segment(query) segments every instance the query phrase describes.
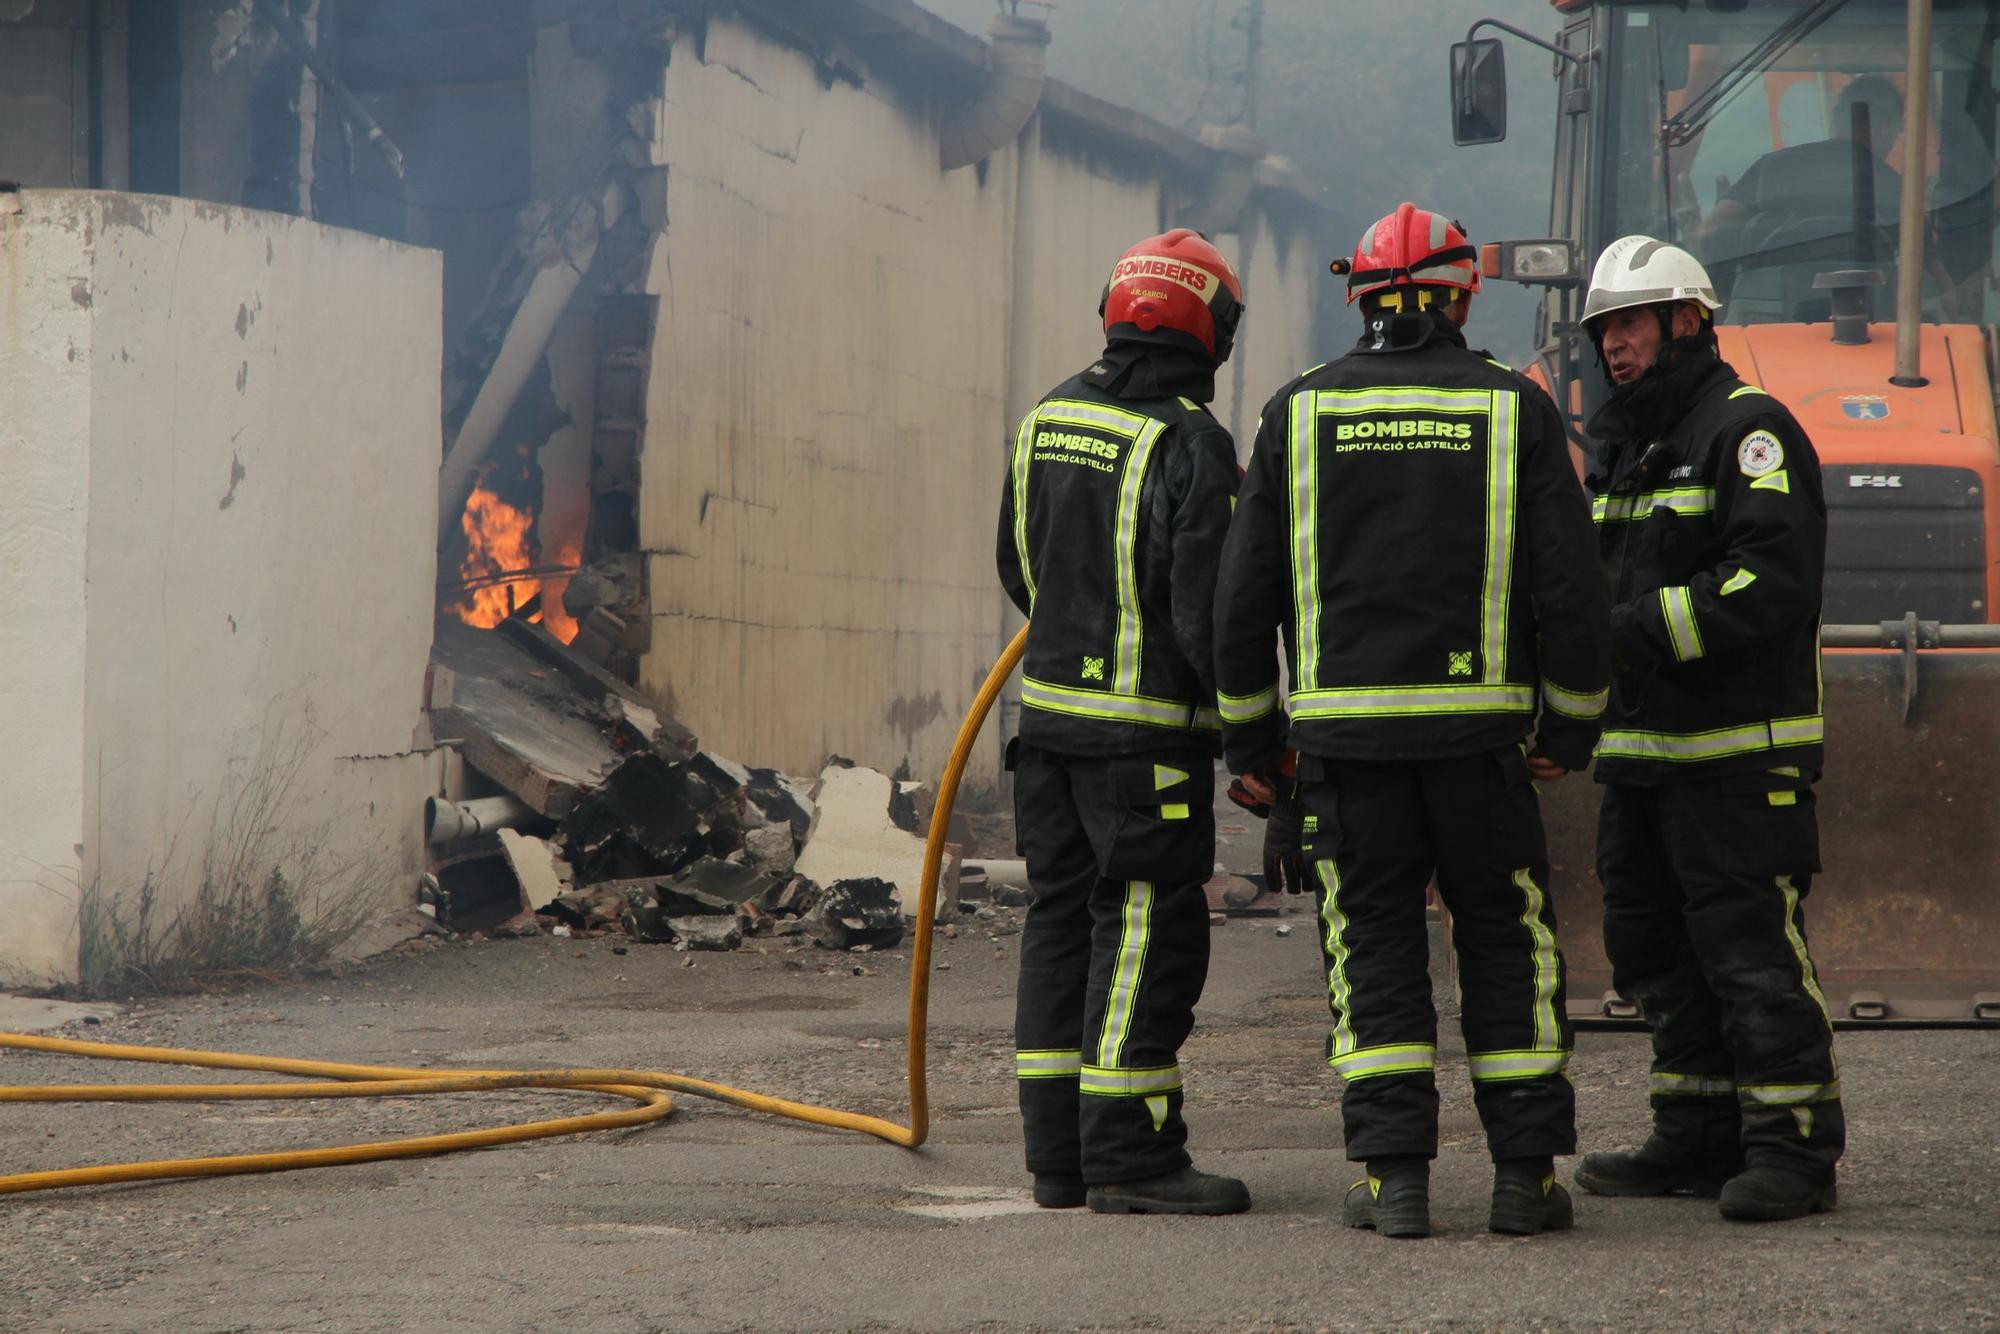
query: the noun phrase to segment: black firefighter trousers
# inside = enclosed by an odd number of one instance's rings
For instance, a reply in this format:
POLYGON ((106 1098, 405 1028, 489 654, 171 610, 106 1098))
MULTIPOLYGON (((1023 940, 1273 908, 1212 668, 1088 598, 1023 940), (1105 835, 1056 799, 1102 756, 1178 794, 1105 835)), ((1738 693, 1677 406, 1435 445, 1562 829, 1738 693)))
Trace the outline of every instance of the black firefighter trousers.
POLYGON ((1605 892, 1605 943, 1617 991, 1640 1006, 1653 1036, 1651 1095, 1656 1135, 1680 1155, 1731 1172, 1744 1160, 1822 1176, 1831 1172, 1844 1147, 1845 1129, 1829 1014, 1808 951, 1800 905, 1819 866, 1816 815, 1811 787, 1795 773, 1772 771, 1666 786, 1606 785, 1598 825, 1598 873, 1605 892))
POLYGON ((1547 852, 1539 808, 1522 750, 1511 744, 1494 752, 1418 762, 1367 762, 1300 755, 1302 850, 1320 904, 1321 940, 1332 1022, 1327 1061, 1345 1082, 1342 1106, 1348 1159, 1359 1161, 1408 1155, 1432 1158, 1437 1152, 1439 1099, 1435 1079, 1437 1028, 1429 971, 1425 887, 1434 878, 1449 914, 1462 994, 1461 1020, 1476 1103, 1494 1160, 1570 1154, 1575 1151, 1574 1090, 1565 1073, 1572 1045, 1554 913, 1546 893, 1547 852))
POLYGON ((1209 961, 1209 925, 1203 886, 1212 871, 1215 844, 1213 758, 1195 751, 1088 758, 1050 752, 1016 740, 1009 753, 1015 777, 1017 839, 1035 896, 1023 926, 1016 1018, 1017 1074, 1030 1172, 1079 1173, 1089 1185, 1148 1179, 1188 1165, 1178 1050, 1190 1032, 1209 961))

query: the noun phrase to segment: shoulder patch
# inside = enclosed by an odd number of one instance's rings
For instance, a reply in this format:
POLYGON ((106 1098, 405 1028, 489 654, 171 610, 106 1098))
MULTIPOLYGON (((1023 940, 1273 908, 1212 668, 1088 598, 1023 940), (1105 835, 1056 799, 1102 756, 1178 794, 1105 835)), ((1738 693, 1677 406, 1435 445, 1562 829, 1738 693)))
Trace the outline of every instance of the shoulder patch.
POLYGON ((1754 478, 1762 477, 1781 467, 1784 461, 1783 446, 1775 435, 1765 430, 1757 430, 1744 437, 1738 447, 1737 456, 1740 471, 1746 476, 1754 478))

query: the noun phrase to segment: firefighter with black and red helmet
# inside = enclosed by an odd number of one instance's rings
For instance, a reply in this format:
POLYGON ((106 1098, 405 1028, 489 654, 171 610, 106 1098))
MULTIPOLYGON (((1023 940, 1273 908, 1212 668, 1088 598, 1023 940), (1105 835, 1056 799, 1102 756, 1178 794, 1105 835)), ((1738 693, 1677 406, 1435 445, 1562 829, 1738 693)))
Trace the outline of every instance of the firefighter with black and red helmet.
POLYGON ((1265 407, 1225 550, 1216 611, 1218 697, 1230 770, 1270 778, 1287 746, 1296 750, 1303 864, 1319 900, 1331 1026, 1327 1061, 1342 1078, 1347 1155, 1367 1168, 1344 1202, 1344 1221, 1398 1238, 1429 1235, 1429 1165, 1438 1150, 1437 1033, 1427 964, 1426 885, 1433 879, 1452 920, 1470 1078, 1496 1171, 1488 1226, 1522 1235, 1571 1226, 1573 1205, 1553 1176, 1553 1157, 1575 1152, 1574 1094, 1565 1072, 1572 1044, 1534 779, 1552 781, 1588 765, 1611 674, 1608 594, 1594 566, 1591 522, 1553 402, 1532 382, 1468 347, 1462 328, 1481 278, 1461 226, 1407 202, 1365 232, 1345 270, 1364 330, 1350 353, 1285 385, 1265 407), (1280 681, 1279 631, 1291 679, 1280 681))
POLYGON ((997 559, 1002 585, 1030 622, 1023 669, 1020 732, 1009 744, 1020 848, 1035 895, 1022 932, 1016 1027, 1018 1091, 1035 1202, 1049 1208, 1088 1206, 1099 1213, 1234 1213, 1250 1207, 1243 1182, 1194 1170, 1187 1151, 1178 1050, 1188 1035, 1209 962, 1209 924, 1203 887, 1214 865, 1214 761, 1220 750, 1213 670, 1212 611, 1216 572, 1239 476, 1233 440, 1207 409, 1243 309, 1241 284, 1225 257, 1198 232, 1178 228, 1135 245, 1115 262, 1100 305, 1107 345, 1096 362, 1054 389, 1023 419, 1013 439, 999 522, 997 559))

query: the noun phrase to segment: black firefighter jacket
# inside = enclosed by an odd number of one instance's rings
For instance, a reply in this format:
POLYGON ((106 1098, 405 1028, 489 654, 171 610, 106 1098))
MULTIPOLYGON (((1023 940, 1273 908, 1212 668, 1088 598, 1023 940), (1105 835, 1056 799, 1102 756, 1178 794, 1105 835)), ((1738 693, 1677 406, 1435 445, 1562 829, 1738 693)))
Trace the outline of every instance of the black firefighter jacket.
POLYGON ((1287 739, 1286 715, 1279 708, 1278 628, 1289 662, 1289 744, 1307 755, 1360 760, 1426 760, 1494 750, 1538 729, 1537 750, 1568 769, 1587 766, 1605 704, 1610 668, 1608 605, 1602 579, 1593 567, 1589 515, 1553 404, 1533 382, 1467 348, 1457 327, 1435 313, 1375 320, 1355 350, 1280 389, 1264 412, 1225 551, 1217 601, 1217 684, 1231 769, 1261 768, 1287 739))
POLYGON ((1607 446, 1592 505, 1612 594, 1617 669, 1597 760, 1597 778, 1606 783, 1668 784, 1754 769, 1786 770, 1809 783, 1821 770, 1823 743, 1819 627, 1826 533, 1826 509, 1816 451, 1788 409, 1704 348, 1690 353, 1643 396, 1610 403, 1593 418, 1589 430, 1607 446))
POLYGON ((1219 754, 1219 730, 1214 701, 1212 610, 1216 571, 1238 482, 1233 439, 1198 401, 1180 396, 1129 397, 1105 388, 1102 362, 1054 390, 1019 424, 1000 510, 996 563, 1006 592, 1031 621, 1023 671, 1020 736, 1028 743, 1059 753, 1090 755, 1162 750, 1219 754))

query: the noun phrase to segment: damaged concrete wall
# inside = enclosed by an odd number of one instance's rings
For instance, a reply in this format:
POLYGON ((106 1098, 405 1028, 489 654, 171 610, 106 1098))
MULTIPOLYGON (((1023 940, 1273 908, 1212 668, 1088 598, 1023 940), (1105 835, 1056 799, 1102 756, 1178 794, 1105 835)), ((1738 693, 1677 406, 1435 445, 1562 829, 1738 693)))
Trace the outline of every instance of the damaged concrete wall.
MULTIPOLYGON (((1020 412, 1102 346, 1094 300, 1112 261, 1130 243, 1178 221, 1176 200, 1195 198, 1168 144, 1123 153, 1045 129, 1046 111, 976 167, 939 168, 943 54, 921 77, 894 76, 844 45, 830 57, 718 13, 675 40, 654 130, 653 160, 667 169, 666 203, 648 288, 659 300, 639 477, 652 624, 639 682, 718 750, 805 772, 831 752, 928 776, 941 769, 963 710, 1012 628, 993 570, 992 537, 1009 433, 1020 412)), ((1245 406, 1221 402, 1225 422, 1248 430, 1269 390, 1310 363, 1311 295, 1257 290, 1310 282, 1312 246, 1277 236, 1254 202, 1243 213, 1244 237, 1217 236, 1226 253, 1253 252, 1246 349, 1254 354, 1245 406)), ((980 763, 968 781, 991 786, 999 765, 980 763)), ((1147 121, 1155 140, 1176 137, 1147 121)))
POLYGON ((907 756, 920 773, 940 766, 961 711, 1000 647, 988 528, 1002 473, 1002 388, 1010 291, 1008 165, 997 157, 988 173, 939 171, 936 133, 920 106, 900 104, 887 83, 823 85, 810 58, 727 20, 707 24, 704 60, 692 35, 675 44, 655 148, 668 173, 668 223, 654 255, 650 288, 660 298, 642 463, 641 541, 647 555, 654 626, 640 682, 716 750, 801 772, 835 751, 891 771, 907 756))
POLYGON ((0 919, 37 926, 0 964, 0 982, 16 984, 73 975, 78 886, 131 900, 151 875, 163 921, 197 889, 205 859, 225 844, 246 845, 259 869, 322 855, 302 890, 408 901, 422 867, 421 799, 435 788, 436 752, 420 752, 423 683, 432 634, 436 463, 440 447, 440 275, 437 255, 283 216, 160 197, 26 191, 19 216, 1 218, 0 419, 7 433, 6 463, 37 469, 24 499, 8 477, 0 505, 32 507, 30 532, 0 514, 8 558, 0 566, 12 618, 0 722, 10 753, 0 798, 37 816, 0 837, 0 919), (35 723, 36 763, 16 762, 17 721, 35 723))

